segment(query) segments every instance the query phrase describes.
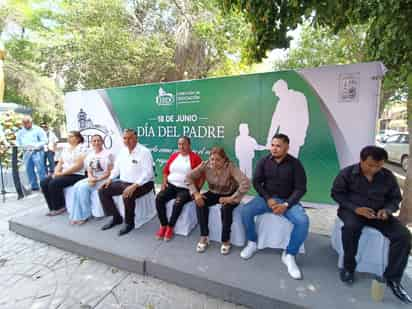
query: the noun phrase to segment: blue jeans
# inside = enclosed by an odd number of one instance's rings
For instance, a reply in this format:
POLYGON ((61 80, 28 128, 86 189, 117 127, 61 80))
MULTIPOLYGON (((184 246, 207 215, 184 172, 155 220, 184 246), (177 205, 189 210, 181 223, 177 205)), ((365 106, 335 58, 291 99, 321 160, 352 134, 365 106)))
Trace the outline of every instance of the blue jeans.
POLYGON ((75 221, 80 220, 86 220, 92 216, 91 205, 92 201, 91 200, 91 195, 94 191, 98 189, 103 182, 102 181, 98 182, 95 186, 90 186, 87 177, 75 183, 74 188, 75 189, 72 213, 70 213, 70 219, 75 221))
MULTIPOLYGON (((290 208, 282 215, 293 224, 293 228, 289 243, 286 249, 286 253, 295 256, 298 252, 300 247, 308 236, 309 220, 302 205, 299 203, 289 207, 290 208)), ((273 213, 272 209, 267 206, 266 200, 259 196, 257 196, 252 200, 246 204, 245 204, 241 212, 242 220, 246 230, 246 236, 249 241, 257 242, 257 237, 255 225, 255 216, 266 213, 273 213)), ((273 197, 278 203, 284 203, 283 199, 273 197)))
POLYGON ((52 175, 54 172, 55 165, 54 156, 55 156, 55 152, 51 151, 47 151, 46 153, 45 151, 45 170, 46 174, 52 175))
POLYGON ((46 178, 44 162, 44 150, 38 151, 25 151, 23 157, 24 162, 26 171, 32 190, 39 190, 39 185, 36 173, 37 172, 40 181, 46 178))

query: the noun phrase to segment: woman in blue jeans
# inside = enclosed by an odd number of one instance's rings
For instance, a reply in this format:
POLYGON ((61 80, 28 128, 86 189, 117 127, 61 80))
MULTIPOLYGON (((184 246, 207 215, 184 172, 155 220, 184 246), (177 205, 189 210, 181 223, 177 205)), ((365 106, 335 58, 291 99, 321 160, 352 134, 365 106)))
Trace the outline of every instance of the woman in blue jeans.
POLYGON ((100 187, 101 184, 108 178, 113 167, 114 158, 112 154, 103 148, 103 139, 100 135, 96 135, 92 136, 91 143, 94 150, 85 158, 85 165, 87 169, 88 177, 76 183, 74 187, 75 191, 74 196, 74 204, 71 212, 69 215, 71 224, 83 224, 92 216, 91 207, 91 194, 100 187))

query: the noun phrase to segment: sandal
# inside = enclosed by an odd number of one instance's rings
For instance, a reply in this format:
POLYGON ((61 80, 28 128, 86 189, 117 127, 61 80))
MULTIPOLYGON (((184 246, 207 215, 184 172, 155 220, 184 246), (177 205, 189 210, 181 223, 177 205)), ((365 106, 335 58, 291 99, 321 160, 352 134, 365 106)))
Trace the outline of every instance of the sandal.
POLYGON ((205 252, 209 244, 209 242, 207 239, 206 242, 198 242, 196 249, 196 250, 198 253, 202 253, 205 252))
POLYGON ((62 208, 61 208, 58 210, 54 210, 54 212, 50 212, 49 216, 56 216, 61 214, 65 212, 66 210, 66 208, 64 207, 62 208))
POLYGON ((222 244, 221 247, 220 251, 222 255, 228 255, 230 252, 231 248, 231 244, 222 244))

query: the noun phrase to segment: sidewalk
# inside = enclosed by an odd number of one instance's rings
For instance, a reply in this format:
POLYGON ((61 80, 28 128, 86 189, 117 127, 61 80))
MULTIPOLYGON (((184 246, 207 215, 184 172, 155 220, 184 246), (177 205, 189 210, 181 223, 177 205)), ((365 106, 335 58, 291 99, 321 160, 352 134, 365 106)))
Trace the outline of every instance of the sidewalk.
MULTIPOLYGON (((47 211, 41 195, 37 194, 20 201, 16 201, 9 197, 7 204, 0 204, 0 235, 2 243, 0 251, 0 277, 1 281, 0 302, 0 308, 96 308, 101 309, 112 308, 244 308, 149 277, 123 271, 110 266, 21 237, 8 231, 8 219, 15 216, 30 215, 30 212, 47 211)), ((336 209, 332 207, 321 209, 307 209, 311 223, 310 230, 314 233, 329 235, 336 216, 336 209)), ((331 284, 341 285, 336 272, 336 282, 331 276, 331 284)), ((408 276, 412 277, 412 262, 407 270, 408 276)), ((368 285, 362 295, 369 291, 368 285)))
POLYGON ((25 238, 8 231, 8 219, 17 215, 29 215, 31 211, 41 209, 46 210, 43 199, 38 193, 20 201, 16 201, 14 197, 8 197, 6 203, 0 203, 0 308, 20 309, 73 308, 85 309, 89 308, 104 309, 119 308, 126 309, 190 308, 221 309, 244 308, 152 278, 126 272, 98 262, 40 243, 25 238))

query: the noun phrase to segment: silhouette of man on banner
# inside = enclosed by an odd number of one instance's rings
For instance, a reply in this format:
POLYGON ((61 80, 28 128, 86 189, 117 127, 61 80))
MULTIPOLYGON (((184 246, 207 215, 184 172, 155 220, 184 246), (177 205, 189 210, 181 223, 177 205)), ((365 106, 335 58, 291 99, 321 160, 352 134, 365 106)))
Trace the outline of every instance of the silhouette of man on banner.
POLYGON ((272 117, 270 128, 268 132, 266 145, 269 149, 273 136, 277 133, 282 133, 288 135, 290 139, 289 153, 298 159, 300 149, 304 144, 307 131, 309 124, 309 115, 307 101, 303 93, 289 89, 285 80, 279 80, 274 83, 272 90, 273 92, 279 99, 272 117))

